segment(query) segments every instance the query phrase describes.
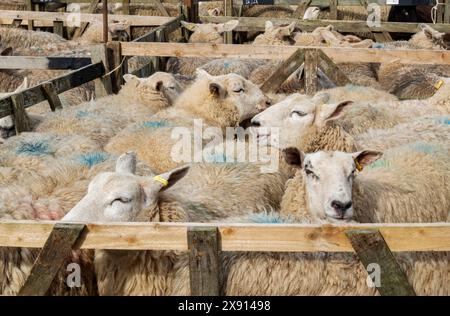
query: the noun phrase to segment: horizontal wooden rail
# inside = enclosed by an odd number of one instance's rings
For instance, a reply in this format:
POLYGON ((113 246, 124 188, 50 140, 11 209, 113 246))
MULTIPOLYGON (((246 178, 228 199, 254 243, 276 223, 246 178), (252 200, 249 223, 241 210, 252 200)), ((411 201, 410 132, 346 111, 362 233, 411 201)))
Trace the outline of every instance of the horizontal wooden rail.
POLYGON ((320 47, 310 46, 270 46, 226 44, 188 43, 144 43, 122 42, 122 55, 127 56, 153 56, 168 57, 172 56, 179 57, 198 57, 221 58, 271 59, 283 59, 287 58, 299 48, 310 49, 316 48, 320 49, 337 63, 344 62, 368 62, 379 63, 396 62, 404 64, 450 64, 450 51, 436 50, 407 50, 385 49, 353 48, 320 47))
MULTIPOLYGON (((347 6, 359 6, 363 5, 360 0, 337 0, 338 5, 347 6)), ((311 0, 311 6, 317 6, 324 7, 329 6, 331 0, 311 0)), ((279 5, 287 5, 285 4, 294 5, 298 5, 300 1, 298 0, 274 0, 274 4, 279 5)), ((89 3, 91 0, 59 0, 59 2, 64 3, 89 3)), ((377 3, 381 5, 386 5, 386 0, 367 0, 367 3, 377 3)), ((130 0, 130 3, 152 3, 152 0, 130 0)), ((180 3, 180 0, 163 0, 163 4, 167 3, 176 4, 180 3)), ((242 0, 234 0, 234 5, 240 5, 245 2, 242 0)), ((123 0, 108 0, 109 3, 122 3, 123 0)), ((215 0, 198 0, 198 2, 206 2, 213 1, 215 0)))
MULTIPOLYGON (((38 103, 47 100, 41 88, 42 85, 49 82, 53 85, 56 94, 59 94, 100 77, 105 74, 105 69, 102 62, 97 62, 99 63, 92 64, 58 77, 12 95, 13 96, 21 94, 23 96, 24 102, 23 106, 26 108, 38 103)), ((13 103, 12 102, 11 95, 0 100, 0 118, 12 114, 12 109, 13 103)))
MULTIPOLYGON (((302 20, 286 18, 285 19, 277 18, 270 18, 270 21, 276 25, 289 24, 293 22, 303 31, 311 31, 318 27, 324 26, 333 25, 335 30, 342 32, 367 32, 371 31, 376 32, 380 32, 384 31, 391 32, 415 33, 420 31, 419 23, 380 22, 380 27, 369 27, 366 21, 354 21, 332 20, 302 20)), ((201 16, 200 21, 208 23, 223 23, 232 20, 239 20, 239 23, 235 31, 264 31, 265 27, 265 22, 269 19, 266 17, 261 18, 257 17, 236 17, 214 16, 201 16)), ((438 23, 436 24, 427 24, 440 32, 450 33, 450 24, 442 23, 438 23)))
MULTIPOLYGON (((18 11, 0 10, 0 24, 10 24, 15 19, 28 20, 43 21, 50 22, 49 26, 53 26, 53 21, 59 21, 72 26, 76 22, 102 23, 102 14, 76 13, 48 12, 32 11, 18 11)), ((131 26, 159 26, 172 20, 173 18, 169 17, 155 16, 122 15, 121 15, 107 15, 110 22, 114 21, 127 23, 131 26)))
POLYGON ((87 57, 46 57, 12 56, 0 56, 0 69, 78 69, 91 64, 91 58, 87 57))
MULTIPOLYGON (((412 224, 357 224, 323 225, 301 224, 239 224, 217 223, 96 223, 87 225, 80 247, 86 249, 117 249, 140 250, 177 250, 188 251, 187 235, 188 227, 202 226, 207 227, 218 227, 221 243, 221 250, 226 251, 267 251, 290 252, 352 252, 353 249, 345 234, 348 230, 364 230, 379 229, 392 251, 450 251, 450 223, 412 224)), ((20 247, 41 248, 45 243, 56 222, 10 221, 2 221, 0 225, 0 246, 7 247, 20 247)))

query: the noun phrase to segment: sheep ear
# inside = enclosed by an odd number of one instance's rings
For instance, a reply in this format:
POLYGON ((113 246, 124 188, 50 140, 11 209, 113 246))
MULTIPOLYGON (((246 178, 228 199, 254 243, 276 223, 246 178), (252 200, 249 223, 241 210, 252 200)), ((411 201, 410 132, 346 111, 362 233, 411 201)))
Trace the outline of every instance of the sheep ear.
POLYGON ((289 29, 289 33, 291 33, 295 30, 296 24, 296 22, 291 22, 293 23, 289 24, 288 29, 289 29))
POLYGON ((123 77, 126 83, 133 84, 136 86, 140 83, 140 78, 134 75, 130 74, 125 74, 123 77))
POLYGON ((220 33, 225 32, 229 32, 236 28, 238 26, 239 22, 238 20, 231 20, 227 22, 219 25, 219 30, 220 33))
POLYGON ((0 55, 3 56, 11 56, 13 52, 13 51, 12 47, 8 47, 6 48, 2 51, 1 51, 0 55))
POLYGON ((273 28, 273 23, 270 21, 266 21, 265 24, 265 31, 267 31, 273 28))
POLYGON ((219 98, 224 98, 226 95, 226 91, 221 85, 217 83, 212 82, 209 84, 209 88, 210 92, 214 97, 219 98))
POLYGON ((381 157, 383 153, 382 152, 367 150, 362 150, 364 151, 357 152, 352 154, 356 167, 360 172, 365 166, 369 165, 377 160, 381 157))
POLYGON ((188 173, 190 167, 189 165, 185 165, 185 166, 180 167, 159 175, 153 177, 153 181, 158 185, 160 189, 158 190, 163 191, 171 187, 172 186, 181 179, 188 173))
POLYGON ((420 24, 419 25, 420 29, 423 31, 427 38, 432 39, 436 31, 427 25, 422 23, 420 24))
POLYGON ((128 153, 123 154, 117 159, 116 166, 116 172, 121 173, 126 173, 135 174, 136 168, 136 153, 132 152, 126 152, 128 153))
POLYGON ((302 168, 303 166, 304 157, 304 153, 298 150, 297 148, 293 147, 289 147, 284 149, 283 149, 282 153, 283 153, 284 158, 288 164, 294 166, 298 168, 302 168))
POLYGON ((188 30, 194 32, 195 32, 195 31, 198 27, 198 25, 197 24, 183 21, 181 21, 182 26, 188 30))
POLYGON ((343 102, 332 104, 327 104, 322 107, 321 112, 321 117, 323 121, 329 121, 334 120, 340 117, 346 107, 353 103, 353 101, 343 101, 343 102))

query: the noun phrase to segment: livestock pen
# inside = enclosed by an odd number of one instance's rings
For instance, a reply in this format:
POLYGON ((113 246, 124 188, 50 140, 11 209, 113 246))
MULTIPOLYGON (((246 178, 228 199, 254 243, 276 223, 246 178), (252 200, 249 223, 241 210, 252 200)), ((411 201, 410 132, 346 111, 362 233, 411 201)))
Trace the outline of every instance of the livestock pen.
MULTIPOLYGON (((416 295, 391 252, 450 252, 450 223, 364 224, 315 225, 299 224, 272 224, 186 223, 95 223, 85 224, 49 222, 0 221, 0 247, 42 248, 29 276, 19 295, 45 295, 68 252, 72 249, 169 250, 189 252, 190 287, 192 295, 219 295, 220 253, 233 251, 264 252, 355 252, 365 268, 370 263, 377 263, 384 272, 381 276, 381 287, 377 288, 380 295, 416 295)), ((118 15, 109 15, 110 20, 127 22, 132 26, 155 26, 155 29, 131 42, 110 42, 93 46, 90 57, 50 57, 6 56, 0 57, 0 69, 72 69, 69 73, 0 99, 0 117, 13 116, 17 133, 29 130, 26 120, 25 109, 47 99, 51 111, 62 109, 58 94, 95 79, 97 97, 112 94, 120 89, 123 75, 127 73, 127 59, 137 56, 152 57, 151 63, 133 73, 143 78, 164 68, 164 57, 195 57, 280 60, 284 61, 260 87, 263 92, 274 92, 297 69, 304 64, 306 94, 312 95, 319 90, 317 77, 319 68, 338 86, 351 83, 336 63, 355 63, 357 62, 450 65, 450 52, 438 50, 415 50, 305 46, 268 46, 232 44, 234 38, 227 36, 227 44, 183 43, 167 42, 171 33, 181 29, 181 22, 185 17, 153 17, 118 15)), ((380 27, 368 27, 365 22, 351 21, 305 21, 297 19, 270 19, 278 25, 294 22, 305 31, 331 24, 339 31, 402 32, 414 33, 420 29, 417 23, 382 22, 380 27)), ((27 25, 34 27, 54 27, 57 33, 62 34, 62 27, 67 25, 69 17, 63 13, 4 11, 0 13, 1 24, 27 25)), ((238 32, 263 31, 265 18, 239 17, 238 32)), ((189 17, 190 21, 221 23, 234 19, 230 13, 225 17, 189 17)), ((81 22, 102 21, 101 14, 81 14, 81 22)), ((440 23, 431 25, 437 30, 450 34, 450 24, 440 23)), ((186 0, 184 12, 195 12, 191 2, 186 0)), ((359 1, 347 0, 343 3, 361 4, 359 1)), ((334 7, 338 1, 329 1, 334 7)))

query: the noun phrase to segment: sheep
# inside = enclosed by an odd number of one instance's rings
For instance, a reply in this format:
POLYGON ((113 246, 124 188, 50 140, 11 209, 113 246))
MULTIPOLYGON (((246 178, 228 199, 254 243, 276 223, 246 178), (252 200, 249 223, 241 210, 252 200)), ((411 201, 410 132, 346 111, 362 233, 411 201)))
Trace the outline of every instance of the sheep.
MULTIPOLYGON (((80 37, 74 40, 82 44, 103 43, 103 24, 100 22, 96 23, 90 24, 85 31, 80 37)), ((120 22, 108 23, 108 41, 129 41, 129 36, 126 30, 129 26, 127 23, 120 22)))
MULTIPOLYGON (((182 26, 188 30, 193 32, 189 39, 189 43, 223 43, 223 33, 231 31, 237 27, 239 21, 235 20, 231 20, 225 23, 215 24, 214 23, 200 24, 191 23, 182 21, 182 26)), ((194 75, 197 68, 213 60, 209 58, 169 58, 166 68, 167 72, 177 73, 185 75, 194 75)))
POLYGON ((251 82, 236 74, 231 74, 219 76, 212 76, 202 70, 198 70, 197 79, 179 98, 172 107, 162 111, 155 115, 148 121, 129 126, 109 141, 105 147, 106 151, 119 154, 131 150, 136 151, 139 159, 154 167, 157 172, 170 169, 177 165, 174 158, 177 146, 184 138, 178 141, 171 137, 172 133, 190 131, 196 124, 195 120, 201 120, 202 127, 216 127, 220 130, 214 129, 214 135, 221 138, 225 131, 226 127, 234 127, 243 121, 251 118, 270 104, 268 98, 251 82), (158 148, 157 152, 152 148, 158 148))
MULTIPOLYGON (((367 273, 353 255, 345 254, 321 254, 289 253, 285 254, 267 253, 222 253, 220 281, 221 295, 284 295, 375 294, 376 289, 367 287, 365 283, 367 273), (342 276, 342 268, 351 268, 351 274, 342 276), (312 280, 326 280, 320 283, 312 280)), ((203 210, 191 209, 176 201, 176 188, 189 174, 186 166, 164 173, 153 179, 134 175, 133 155, 129 153, 120 157, 116 165, 116 172, 102 173, 92 180, 87 195, 61 220, 67 222, 78 221, 150 221, 154 222, 179 221, 210 221, 215 219, 214 215, 203 210)), ((168 251, 146 251, 124 252, 105 250, 97 250, 94 259, 100 295, 190 295, 188 261, 187 253, 168 251)), ((397 256, 419 294, 436 294, 445 295, 448 291, 445 274, 448 263, 443 256, 436 255, 414 256, 429 260, 433 258, 439 259, 431 269, 418 263, 416 267, 409 264, 409 254, 402 254, 397 256)), ((321 166, 332 165, 331 169, 345 165, 345 170, 353 175, 355 167, 354 159, 358 159, 360 165, 365 166, 373 160, 377 152, 365 151, 351 154, 336 153, 340 159, 328 158, 321 166)), ((210 185, 202 187, 201 191, 211 190, 210 185)), ((351 182, 345 182, 345 186, 350 186, 351 182)), ((347 181, 347 174, 341 176, 347 181)), ((341 184, 343 179, 338 179, 341 184)))
POLYGON ((253 42, 253 44, 258 45, 288 45, 292 44, 290 37, 294 30, 296 25, 295 21, 286 26, 274 26, 271 21, 265 21, 265 32, 257 36, 253 42))
POLYGON ((171 106, 175 102, 182 90, 181 86, 173 75, 161 72, 157 72, 148 78, 139 78, 133 75, 129 74, 124 75, 125 83, 118 95, 113 95, 100 98, 93 102, 83 104, 49 114, 45 118, 37 127, 35 131, 42 132, 52 132, 64 135, 77 134, 86 136, 95 141, 102 146, 121 129, 132 123, 148 120, 154 114, 161 110, 171 106))
MULTIPOLYGON (((400 122, 393 122, 392 117, 395 111, 390 113, 385 109, 379 110, 375 107, 361 107, 360 105, 350 106, 351 102, 347 101, 326 104, 327 100, 323 95, 315 96, 312 100, 300 95, 294 95, 254 117, 252 121, 255 127, 252 132, 259 138, 262 144, 266 142, 271 143, 271 130, 266 127, 279 127, 280 134, 277 146, 281 148, 292 146, 298 147, 307 152, 315 152, 321 150, 338 150, 350 152, 365 147, 375 147, 381 150, 389 149, 396 146, 420 141, 425 142, 444 142, 449 138, 450 129, 446 123, 445 117, 431 118, 421 118, 394 126, 400 122), (367 130, 371 125, 379 128, 393 126, 384 130, 367 130), (354 116, 360 121, 355 121, 354 116), (349 130, 355 133, 349 134, 349 130)), ((396 117, 399 121, 401 116, 396 117)))
POLYGON ((224 11, 223 2, 217 1, 213 1, 209 2, 199 2, 198 7, 199 12, 199 16, 218 16, 223 15, 224 11))

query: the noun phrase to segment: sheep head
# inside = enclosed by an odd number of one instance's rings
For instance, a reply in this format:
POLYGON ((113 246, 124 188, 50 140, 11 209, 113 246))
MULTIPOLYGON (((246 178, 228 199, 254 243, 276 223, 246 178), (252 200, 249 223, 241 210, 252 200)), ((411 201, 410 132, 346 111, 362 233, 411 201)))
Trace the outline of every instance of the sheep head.
POLYGON ((413 44, 419 48, 424 49, 446 49, 446 45, 444 42, 444 37, 445 33, 438 32, 429 26, 425 24, 419 24, 421 31, 413 35, 410 40, 413 44))
POLYGON ((319 16, 320 12, 320 9, 321 8, 312 6, 313 7, 308 7, 305 11, 303 18, 303 20, 317 20, 319 16))
POLYGON ((279 146, 282 148, 296 145, 303 136, 312 128, 323 128, 327 123, 339 118, 345 108, 353 102, 347 101, 332 103, 328 103, 329 97, 328 93, 319 93, 312 98, 301 94, 294 94, 257 115, 251 120, 252 126, 252 133, 258 137, 261 144, 270 139, 267 127, 279 127, 280 133, 279 146))
POLYGON ((238 26, 239 22, 238 20, 231 20, 225 23, 215 24, 214 23, 198 24, 181 21, 182 26, 188 30, 193 32, 189 39, 189 42, 194 43, 214 43, 218 44, 223 43, 223 36, 222 36, 224 32, 230 32, 238 26))
POLYGON ((136 165, 136 156, 134 152, 129 152, 119 157, 116 163, 116 168, 114 172, 104 172, 99 174, 93 179, 89 185, 87 194, 63 217, 62 221, 81 222, 95 222, 99 221, 116 222, 143 221, 159 221, 158 202, 159 193, 169 188, 179 180, 185 176, 189 170, 188 166, 181 167, 159 175, 152 178, 143 177, 135 175, 136 165))
POLYGON ((129 41, 130 37, 128 33, 127 34, 127 29, 129 26, 129 24, 124 22, 113 22, 108 26, 109 30, 109 34, 110 40, 115 41, 129 41))
POLYGON ((294 147, 290 147, 283 150, 283 154, 287 163, 299 169, 302 174, 302 184, 305 188, 306 195, 306 199, 310 213, 315 217, 321 219, 327 219, 333 221, 348 221, 353 219, 353 209, 352 196, 353 182, 358 170, 361 171, 363 167, 375 161, 381 157, 382 153, 374 151, 366 150, 353 153, 346 153, 337 151, 331 152, 320 151, 314 153, 304 154, 294 147))
POLYGON ((291 43, 289 41, 291 36, 295 29, 296 23, 294 22, 288 25, 275 26, 271 21, 266 21, 265 26, 265 30, 264 34, 258 36, 255 40, 255 44, 273 44, 278 42, 280 44, 285 44, 287 45, 291 43))
POLYGON ((155 72, 152 76, 145 78, 140 78, 134 75, 130 74, 125 74, 123 77, 126 83, 124 87, 127 89, 131 89, 133 92, 137 92, 145 96, 148 96, 152 94, 160 94, 163 98, 167 99, 167 105, 172 105, 182 92, 182 87, 172 74, 167 73, 163 72, 155 72))
POLYGON ((213 76, 201 69, 197 69, 197 79, 201 85, 207 85, 209 92, 209 96, 210 106, 207 110, 215 117, 226 116, 227 110, 235 118, 229 118, 227 124, 238 124, 245 120, 250 119, 257 114, 266 109, 270 106, 270 101, 264 94, 257 85, 239 75, 233 73, 219 76, 213 76))

